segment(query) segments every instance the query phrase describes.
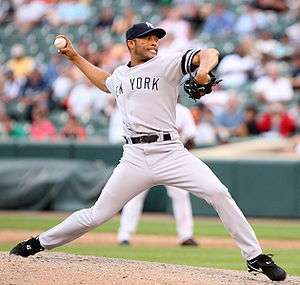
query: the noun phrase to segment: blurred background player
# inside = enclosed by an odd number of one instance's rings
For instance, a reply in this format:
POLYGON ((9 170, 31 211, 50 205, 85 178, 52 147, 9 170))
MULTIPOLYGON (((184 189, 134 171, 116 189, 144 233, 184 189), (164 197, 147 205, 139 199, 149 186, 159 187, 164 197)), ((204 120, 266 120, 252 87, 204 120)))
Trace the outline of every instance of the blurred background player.
MULTIPOLYGON (((181 246, 198 246, 197 242, 193 239, 193 222, 192 209, 189 194, 187 191, 171 186, 166 186, 168 196, 172 199, 173 211, 176 223, 176 230, 181 246)), ((126 204, 122 211, 120 222, 120 226, 118 234, 118 240, 121 245, 129 245, 130 243, 131 235, 135 233, 138 225, 139 219, 141 215, 144 201, 148 192, 149 191, 145 191, 135 197, 126 204)), ((176 104, 176 123, 181 140, 187 149, 191 149, 195 146, 194 140, 196 129, 190 110, 179 103, 176 104)))

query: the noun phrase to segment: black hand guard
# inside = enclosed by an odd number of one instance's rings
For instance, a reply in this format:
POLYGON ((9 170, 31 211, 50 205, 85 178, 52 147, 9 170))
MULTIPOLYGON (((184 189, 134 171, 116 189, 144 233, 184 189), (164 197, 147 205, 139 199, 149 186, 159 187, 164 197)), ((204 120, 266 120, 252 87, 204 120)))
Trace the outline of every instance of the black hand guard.
POLYGON ((201 84, 196 81, 195 77, 191 74, 190 73, 190 77, 184 82, 184 88, 185 92, 189 95, 189 97, 195 100, 199 99, 203 96, 212 92, 212 87, 222 81, 223 80, 217 80, 215 75, 211 72, 209 74, 211 79, 209 83, 205 84, 201 84))

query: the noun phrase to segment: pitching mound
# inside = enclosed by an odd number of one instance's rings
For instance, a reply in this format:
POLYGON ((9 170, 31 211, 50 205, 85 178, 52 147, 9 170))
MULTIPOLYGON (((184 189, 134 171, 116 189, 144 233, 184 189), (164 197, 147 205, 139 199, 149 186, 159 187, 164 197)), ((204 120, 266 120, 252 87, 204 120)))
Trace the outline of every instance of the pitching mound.
MULTIPOLYGON (((246 272, 242 272, 229 270, 219 270, 204 268, 148 262, 133 261, 120 259, 105 258, 52 253, 41 253, 36 256, 25 259, 17 256, 9 256, 7 252, 0 252, 0 277, 1 285, 28 285, 73 284, 71 285, 87 284, 91 285, 95 284, 108 285, 163 285, 185 285, 223 285, 227 284, 234 285, 254 285, 274 284, 264 276, 254 276, 246 272)), ((300 278, 296 277, 288 277, 287 281, 279 283, 293 285, 300 284, 300 278)))

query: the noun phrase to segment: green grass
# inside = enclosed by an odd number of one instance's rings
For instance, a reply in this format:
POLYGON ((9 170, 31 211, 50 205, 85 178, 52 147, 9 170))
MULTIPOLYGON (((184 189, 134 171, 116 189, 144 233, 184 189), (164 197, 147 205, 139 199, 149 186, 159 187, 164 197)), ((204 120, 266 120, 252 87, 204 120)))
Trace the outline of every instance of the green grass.
MULTIPOLYGON (((0 217, 0 229, 9 229, 32 230, 42 231, 54 226, 63 219, 59 216, 37 216, 32 214, 20 215, 8 215, 2 214, 0 217)), ((294 221, 281 221, 279 222, 267 221, 263 223, 259 221, 253 221, 252 224, 259 238, 273 239, 277 239, 300 240, 300 222, 294 221)), ((157 219, 158 218, 148 219, 150 218, 144 219, 142 217, 138 230, 139 234, 170 235, 176 235, 174 219, 169 218, 157 219)), ((196 236, 207 236, 224 237, 229 236, 227 232, 219 221, 214 219, 208 220, 195 219, 194 224, 194 231, 196 236)), ((114 218, 94 231, 99 232, 109 232, 116 233, 119 225, 119 218, 114 218)))
MULTIPOLYGON (((171 247, 135 246, 130 247, 110 246, 112 245, 105 246, 68 244, 70 245, 57 248, 55 251, 77 254, 109 257, 178 264, 207 267, 218 268, 241 270, 245 270, 245 264, 238 249, 189 248, 171 247)), ((43 231, 55 225, 62 220, 62 215, 45 215, 37 216, 36 214, 24 213, 9 215, 5 214, 0 214, 0 234, 2 229, 43 231)), ((285 240, 300 240, 300 225, 299 221, 268 221, 254 220, 251 222, 259 238, 285 240)), ((166 235, 176 235, 174 220, 168 217, 156 218, 143 217, 140 223, 138 233, 143 234, 166 235)), ((287 270, 290 275, 300 275, 300 249, 286 250, 273 249, 265 249, 265 252, 271 252, 275 254, 275 260, 287 270)), ((195 233, 196 236, 203 236, 226 237, 228 235, 223 226, 217 219, 195 219, 194 223, 195 233)), ((119 220, 117 217, 95 230, 97 232, 109 232, 116 233, 119 225, 119 220)), ((7 251, 14 245, 10 243, 0 243, 0 250, 7 251)))

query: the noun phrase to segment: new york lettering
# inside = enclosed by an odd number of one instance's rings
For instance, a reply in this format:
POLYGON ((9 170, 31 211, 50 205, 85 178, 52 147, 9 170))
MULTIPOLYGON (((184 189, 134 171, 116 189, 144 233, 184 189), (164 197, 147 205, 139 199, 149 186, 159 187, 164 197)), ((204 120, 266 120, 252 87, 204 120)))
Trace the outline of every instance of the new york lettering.
POLYGON ((159 78, 143 77, 137 77, 135 78, 131 78, 130 81, 132 91, 135 90, 143 89, 152 90, 158 91, 158 84, 159 78))

